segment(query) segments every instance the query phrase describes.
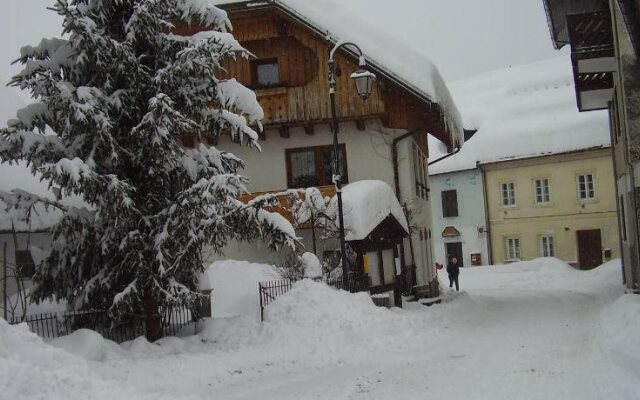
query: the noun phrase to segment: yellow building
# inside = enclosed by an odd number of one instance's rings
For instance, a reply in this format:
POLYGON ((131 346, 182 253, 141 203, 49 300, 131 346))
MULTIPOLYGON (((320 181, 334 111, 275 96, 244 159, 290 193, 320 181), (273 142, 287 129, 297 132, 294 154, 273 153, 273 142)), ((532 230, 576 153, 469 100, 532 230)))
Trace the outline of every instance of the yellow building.
POLYGON ((590 149, 533 157, 485 163, 479 165, 484 174, 486 203, 492 263, 496 264, 545 256, 554 256, 582 269, 590 269, 612 258, 619 257, 619 235, 616 211, 616 200, 611 153, 611 148, 600 147, 590 149))

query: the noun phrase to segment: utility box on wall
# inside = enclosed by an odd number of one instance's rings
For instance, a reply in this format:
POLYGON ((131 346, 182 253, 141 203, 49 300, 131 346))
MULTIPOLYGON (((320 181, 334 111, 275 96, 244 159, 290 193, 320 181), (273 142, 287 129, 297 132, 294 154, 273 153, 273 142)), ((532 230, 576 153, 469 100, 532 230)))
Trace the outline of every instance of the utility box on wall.
POLYGON ((481 253, 472 253, 471 256, 471 265, 474 266, 479 266, 482 264, 481 257, 481 253))

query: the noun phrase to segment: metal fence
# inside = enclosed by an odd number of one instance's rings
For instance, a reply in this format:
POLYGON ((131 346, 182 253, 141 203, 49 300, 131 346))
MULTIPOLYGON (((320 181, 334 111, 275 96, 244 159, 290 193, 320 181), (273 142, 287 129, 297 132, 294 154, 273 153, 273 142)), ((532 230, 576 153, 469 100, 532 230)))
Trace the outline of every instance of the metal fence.
MULTIPOLYGON (((27 323, 31 331, 43 338, 55 338, 67 335, 79 329, 89 329, 97 332, 107 339, 120 343, 131 340, 146 334, 146 328, 143 320, 135 319, 125 324, 114 325, 111 319, 106 311, 73 311, 61 313, 44 313, 27 315, 24 319, 11 317, 8 322, 12 324, 27 323)), ((185 327, 194 322, 192 312, 185 308, 171 308, 160 311, 163 318, 162 323, 162 330, 163 336, 175 336, 185 327)))
MULTIPOLYGON (((261 320, 264 321, 264 311, 267 305, 268 305, 279 296, 288 292, 298 280, 294 279, 283 279, 279 280, 263 282, 259 282, 259 291, 261 314, 261 320)), ((336 289, 348 291, 352 293, 366 291, 369 289, 369 281, 367 277, 357 277, 359 278, 337 279, 324 281, 324 283, 336 289)))

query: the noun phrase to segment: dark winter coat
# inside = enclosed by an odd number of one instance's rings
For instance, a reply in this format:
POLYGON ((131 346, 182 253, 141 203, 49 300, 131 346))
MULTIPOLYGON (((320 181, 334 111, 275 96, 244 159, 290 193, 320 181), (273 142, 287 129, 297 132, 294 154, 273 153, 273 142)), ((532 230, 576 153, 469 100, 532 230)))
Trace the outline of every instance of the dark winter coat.
POLYGON ((460 271, 458 263, 455 263, 449 262, 447 266, 447 270, 448 274, 454 276, 458 276, 460 271))

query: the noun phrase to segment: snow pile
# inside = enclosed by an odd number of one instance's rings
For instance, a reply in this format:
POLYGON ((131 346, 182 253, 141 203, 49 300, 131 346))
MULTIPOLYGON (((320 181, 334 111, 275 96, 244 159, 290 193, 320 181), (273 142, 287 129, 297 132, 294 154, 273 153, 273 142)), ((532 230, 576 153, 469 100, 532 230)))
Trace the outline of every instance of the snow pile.
MULTIPOLYGON (((342 194, 345 235, 346 241, 357 240, 362 240, 386 218, 391 214, 399 223, 408 233, 408 225, 403 210, 392 189, 385 182, 374 180, 364 180, 351 183, 342 188, 342 194)), ((326 213, 332 215, 337 215, 337 196, 333 197, 326 213)))
POLYGON ((214 262, 206 269, 204 275, 209 282, 212 289, 212 316, 222 318, 243 315, 259 319, 260 310, 259 306, 258 287, 259 282, 280 279, 274 267, 266 264, 260 264, 243 261, 226 260, 214 262))
POLYGON ((383 353, 391 353, 399 348, 424 349, 429 342, 422 337, 417 337, 411 329, 414 325, 427 326, 425 319, 434 320, 439 313, 427 313, 421 308, 419 312, 392 310, 375 306, 368 293, 353 294, 332 288, 322 283, 306 279, 295 283, 292 289, 284 295, 279 296, 266 308, 265 323, 243 319, 222 321, 210 320, 200 336, 210 343, 214 343, 222 349, 264 353, 258 356, 276 362, 318 365, 349 364, 369 361, 383 353), (408 330, 398 329, 401 325, 408 330))
POLYGON ((99 333, 88 329, 80 329, 68 335, 54 339, 49 343, 54 347, 59 348, 84 359, 98 361, 103 361, 110 357, 110 354, 117 353, 121 350, 118 344, 102 337, 99 333))
MULTIPOLYGON (((563 56, 527 65, 497 70, 451 84, 450 88, 464 118, 465 129, 476 129, 477 133, 464 145, 459 153, 429 167, 430 175, 475 168, 478 162, 488 162, 557 153, 610 145, 607 111, 597 111, 581 113, 577 110, 571 63, 566 51, 563 56)), ((445 150, 430 137, 430 162, 442 155, 445 150)))
MULTIPOLYGON (((136 391, 129 387, 123 387, 115 382, 105 381, 84 359, 43 343, 41 339, 29 331, 26 324, 11 326, 4 320, 0 319, 0 375, 0 392, 3 398, 12 399, 100 399, 129 398, 151 398, 151 396, 136 391)), ((67 339, 70 348, 80 348, 78 340, 74 340, 86 335, 80 334, 67 339)), ((89 349, 104 341, 98 334, 92 333, 98 336, 93 344, 88 344, 89 349)), ((84 355, 92 354, 88 350, 84 355)))
POLYGON ((322 270, 322 266, 317 256, 310 252, 304 252, 300 257, 302 266, 304 273, 304 278, 319 278, 323 276, 322 270))

